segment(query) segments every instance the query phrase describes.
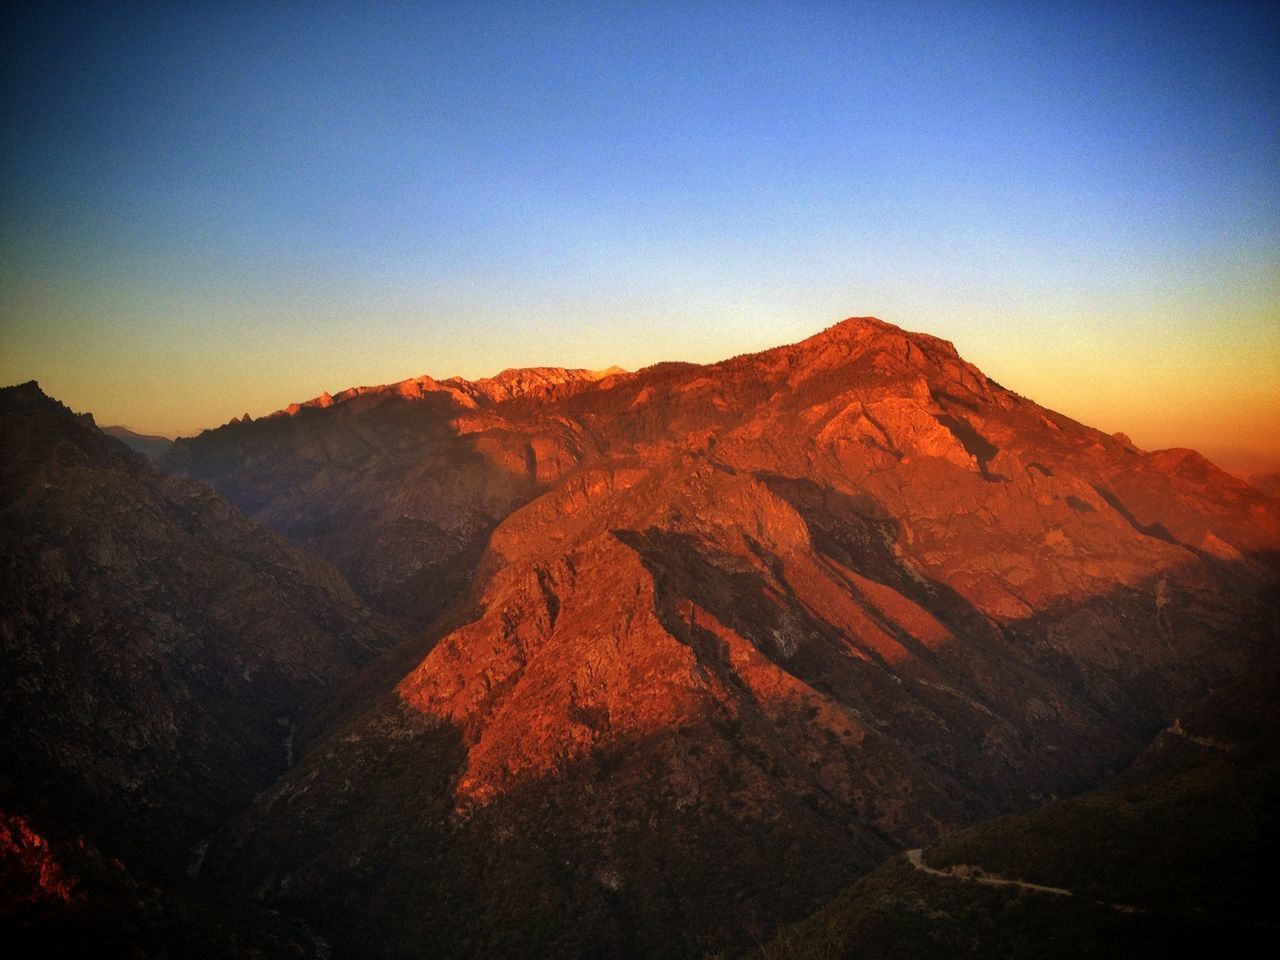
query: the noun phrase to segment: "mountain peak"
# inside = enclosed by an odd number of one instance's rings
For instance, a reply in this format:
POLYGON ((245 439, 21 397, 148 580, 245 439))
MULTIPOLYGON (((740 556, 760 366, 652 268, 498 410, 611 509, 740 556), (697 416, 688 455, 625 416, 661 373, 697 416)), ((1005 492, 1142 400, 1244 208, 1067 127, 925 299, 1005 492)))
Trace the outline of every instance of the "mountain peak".
POLYGON ((929 355, 941 358, 958 359, 958 353, 953 343, 926 333, 905 330, 901 327, 874 317, 867 316, 847 318, 798 343, 796 347, 823 347, 839 345, 860 349, 865 345, 882 344, 890 352, 896 352, 906 357, 910 356, 912 347, 922 348, 929 355))
POLYGON ((74 421, 96 428, 96 423, 91 412, 78 414, 61 402, 45 393, 35 379, 23 383, 0 388, 0 412, 16 412, 24 410, 36 410, 67 418, 68 422, 74 421))
POLYGON ((42 401, 52 401, 41 388, 37 380, 32 380, 0 388, 0 396, 4 397, 7 402, 24 402, 28 403, 42 401))
POLYGON ((873 316, 863 316, 859 317, 848 317, 828 327, 817 336, 851 336, 860 337, 872 333, 884 331, 891 331, 902 332, 901 328, 873 316))
POLYGON ((369 404, 342 422, 322 416, 287 436, 192 450, 196 473, 329 556, 392 614, 416 617, 465 606, 467 616, 438 619, 429 651, 397 681, 384 714, 369 714, 309 759, 232 832, 222 869, 260 888, 290 878, 289 896, 318 905, 332 895, 328 869, 344 870, 383 836, 407 797, 404 847, 443 853, 426 865, 415 855, 381 868, 348 909, 347 942, 403 937, 405 956, 427 938, 460 956, 488 930, 571 917, 550 956, 622 955, 597 946, 631 937, 616 927, 617 905, 644 919, 653 944, 704 937, 663 955, 703 956, 708 937, 774 916, 781 896, 821 900, 830 882, 948 824, 1002 811, 1102 775, 1141 747, 1140 734, 1177 715, 1177 697, 1247 663, 1221 611, 1248 609, 1249 557, 1280 545, 1280 503, 1198 476, 1196 460, 1179 452, 1151 457, 996 387, 944 340, 855 316, 801 342, 712 364, 659 363, 597 389, 592 374, 546 367, 439 385, 476 406, 369 404), (441 904, 478 897, 484 912, 387 934, 386 916, 427 915, 402 897, 439 879, 441 904), (495 846, 500 851, 479 865, 469 851, 495 846), (654 873, 650 852, 681 870, 654 873), (522 895, 532 881, 543 885, 537 906, 522 895))

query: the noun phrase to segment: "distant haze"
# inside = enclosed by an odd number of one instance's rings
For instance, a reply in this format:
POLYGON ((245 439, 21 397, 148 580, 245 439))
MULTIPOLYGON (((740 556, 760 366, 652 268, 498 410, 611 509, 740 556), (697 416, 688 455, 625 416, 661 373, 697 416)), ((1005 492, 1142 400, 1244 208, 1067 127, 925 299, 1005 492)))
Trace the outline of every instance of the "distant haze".
POLYGON ((1266 4, 1059 5, 779 5, 422 4, 378 11, 329 4, 212 5, 209 10, 45 3, 10 6, 0 44, 0 384, 32 380, 73 407, 146 434, 189 434, 247 412, 255 417, 322 392, 427 374, 481 377, 511 366, 636 367, 663 360, 711 361, 800 339, 845 316, 869 314, 954 341, 961 354, 1014 391, 1145 447, 1192 446, 1238 471, 1280 470, 1280 11, 1266 4))

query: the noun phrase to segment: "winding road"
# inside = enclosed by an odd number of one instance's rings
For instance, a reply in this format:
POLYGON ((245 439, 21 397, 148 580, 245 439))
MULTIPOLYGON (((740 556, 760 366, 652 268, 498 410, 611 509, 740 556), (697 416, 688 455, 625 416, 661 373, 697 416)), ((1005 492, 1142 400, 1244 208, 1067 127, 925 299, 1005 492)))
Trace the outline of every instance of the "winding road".
MULTIPOLYGON (((930 867, 923 861, 923 852, 921 848, 907 850, 906 857, 914 868, 929 875, 992 886, 1015 887, 1035 892, 1058 896, 1072 897, 1077 895, 1069 889, 1002 877, 984 873, 979 868, 969 865, 957 865, 941 868, 930 867)), ((1122 913, 1130 914, 1143 912, 1133 905, 1096 900, 1089 901, 1122 913)))
POLYGON ((1065 888, 1044 885, 974 872, 976 868, 965 866, 952 866, 939 869, 931 867, 924 863, 922 848, 917 848, 907 851, 907 859, 915 868, 930 875, 980 883, 993 886, 1011 886, 1043 893, 1069 897, 1074 895, 1071 891, 1065 888))

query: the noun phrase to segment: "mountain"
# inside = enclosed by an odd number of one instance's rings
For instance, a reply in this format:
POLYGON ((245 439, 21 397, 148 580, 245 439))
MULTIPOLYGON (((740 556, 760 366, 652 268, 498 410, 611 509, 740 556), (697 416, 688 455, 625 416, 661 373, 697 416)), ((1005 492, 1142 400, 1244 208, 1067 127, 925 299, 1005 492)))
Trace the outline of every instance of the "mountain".
MULTIPOLYGON (((141 456, 97 430, 90 416, 74 414, 30 383, 0 390, 0 621, 0 804, 5 838, 0 851, 11 906, 51 891, 29 880, 66 871, 90 877, 80 887, 109 889, 122 904, 142 903, 134 874, 162 884, 184 880, 194 859, 193 847, 245 807, 284 771, 291 760, 294 729, 304 729, 336 686, 403 641, 398 633, 364 606, 337 571, 257 525, 202 485, 160 473, 141 456)), ((52 892, 70 904, 76 883, 54 884, 52 892)))
POLYGON ((321 398, 267 419, 233 423, 176 445, 168 465, 207 482, 254 517, 332 560, 374 607, 425 629, 429 652, 311 745, 299 763, 210 846, 209 870, 243 895, 307 917, 346 956, 417 956, 426 942, 446 956, 690 956, 739 947, 810 911, 899 848, 929 844, 948 829, 1091 787, 1122 768, 1193 702, 1245 675, 1273 638, 1255 627, 1260 594, 1276 577, 1280 505, 1189 451, 1145 452, 1009 392, 959 357, 951 343, 865 318, 848 320, 800 343, 705 366, 672 363, 608 376, 504 374, 508 389, 427 378, 321 398))
POLYGON ((100 428, 102 432, 122 442, 131 448, 153 461, 159 461, 170 451, 173 442, 170 438, 158 435, 150 435, 140 434, 122 426, 107 426, 100 428))

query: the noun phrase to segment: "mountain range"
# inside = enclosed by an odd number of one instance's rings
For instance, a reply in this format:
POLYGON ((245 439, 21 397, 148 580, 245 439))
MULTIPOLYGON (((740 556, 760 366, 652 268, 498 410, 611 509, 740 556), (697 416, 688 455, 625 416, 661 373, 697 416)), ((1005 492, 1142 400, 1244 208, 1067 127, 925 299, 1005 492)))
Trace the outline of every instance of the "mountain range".
MULTIPOLYGON (((794 344, 709 365, 666 363, 638 371, 521 370, 474 382, 425 378, 343 391, 177 441, 152 465, 29 384, 0 391, 6 462, 3 469, 4 811, 14 825, 4 861, 14 921, 46 933, 71 911, 40 852, 86 843, 157 886, 226 948, 375 957, 451 956, 674 957, 741 954, 776 936, 818 937, 803 918, 866 889, 910 847, 942 865, 934 845, 992 817, 1050 811, 1081 792, 1123 782, 1175 724, 1255 675, 1273 654, 1280 503, 1189 450, 1144 451, 1004 389, 939 339, 858 317, 794 344)), ((162 945, 171 930, 139 919, 137 941, 162 945)), ((99 931, 103 920, 82 897, 78 930, 99 931)), ((853 956, 869 942, 845 923, 841 950, 853 956)), ((1248 717, 1269 721, 1269 698, 1251 696, 1248 717)))

